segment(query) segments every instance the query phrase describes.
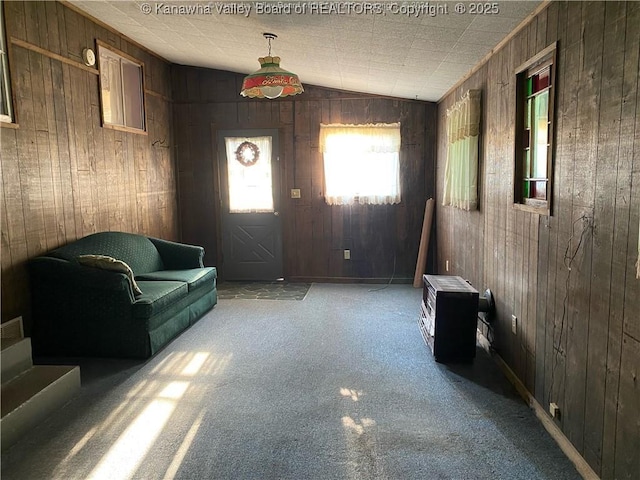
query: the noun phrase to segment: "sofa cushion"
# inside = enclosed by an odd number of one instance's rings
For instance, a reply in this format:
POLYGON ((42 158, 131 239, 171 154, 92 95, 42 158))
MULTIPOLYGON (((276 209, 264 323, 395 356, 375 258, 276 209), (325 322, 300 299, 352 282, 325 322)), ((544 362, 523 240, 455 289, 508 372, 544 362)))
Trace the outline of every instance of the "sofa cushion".
POLYGON ((132 271, 128 264, 122 261, 109 256, 101 255, 78 255, 78 261, 81 265, 113 271, 126 274, 129 279, 136 297, 140 296, 142 292, 137 284, 132 271))
POLYGON ((110 256, 121 260, 127 263, 136 275, 165 269, 164 264, 154 244, 146 236, 121 232, 100 232, 80 239, 67 245, 58 248, 48 253, 48 256, 64 259, 68 261, 77 261, 77 256, 89 254, 110 256))
POLYGON ((217 276, 216 267, 205 267, 203 268, 181 270, 166 270, 148 273, 135 277, 139 280, 154 281, 179 281, 187 283, 189 291, 192 291, 209 282, 213 286, 215 286, 215 280, 217 276))
POLYGON ((188 289, 187 284, 183 282, 165 281, 140 281, 139 284, 143 292, 143 294, 137 298, 132 307, 134 317, 138 318, 145 319, 157 314, 170 307, 180 300, 188 295, 188 289))

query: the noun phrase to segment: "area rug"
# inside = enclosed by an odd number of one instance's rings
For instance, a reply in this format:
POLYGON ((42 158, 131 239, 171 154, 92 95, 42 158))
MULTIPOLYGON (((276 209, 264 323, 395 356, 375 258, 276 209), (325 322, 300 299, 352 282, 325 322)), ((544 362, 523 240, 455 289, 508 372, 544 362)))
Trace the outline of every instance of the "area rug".
POLYGON ((287 300, 304 300, 311 285, 310 283, 292 283, 284 281, 275 281, 273 282, 223 282, 218 285, 218 299, 224 299, 287 300))

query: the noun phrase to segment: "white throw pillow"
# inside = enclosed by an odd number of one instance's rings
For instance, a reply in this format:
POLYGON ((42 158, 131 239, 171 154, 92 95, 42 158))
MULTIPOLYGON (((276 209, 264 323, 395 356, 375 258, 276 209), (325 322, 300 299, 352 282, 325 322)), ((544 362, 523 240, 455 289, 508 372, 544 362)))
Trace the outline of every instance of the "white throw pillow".
POLYGON ((138 296, 143 293, 135 281, 132 269, 125 262, 106 255, 81 255, 77 257, 79 263, 86 266, 123 273, 127 275, 131 282, 135 295, 138 296))

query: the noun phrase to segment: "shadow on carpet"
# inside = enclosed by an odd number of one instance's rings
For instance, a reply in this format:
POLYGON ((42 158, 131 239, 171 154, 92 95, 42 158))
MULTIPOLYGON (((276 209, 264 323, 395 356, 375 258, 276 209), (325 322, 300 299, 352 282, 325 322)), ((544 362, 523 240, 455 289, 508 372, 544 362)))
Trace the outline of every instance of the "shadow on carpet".
POLYGON ((284 281, 274 281, 272 282, 223 282, 217 285, 218 299, 232 299, 277 300, 304 300, 311 285, 310 283, 292 283, 284 281))

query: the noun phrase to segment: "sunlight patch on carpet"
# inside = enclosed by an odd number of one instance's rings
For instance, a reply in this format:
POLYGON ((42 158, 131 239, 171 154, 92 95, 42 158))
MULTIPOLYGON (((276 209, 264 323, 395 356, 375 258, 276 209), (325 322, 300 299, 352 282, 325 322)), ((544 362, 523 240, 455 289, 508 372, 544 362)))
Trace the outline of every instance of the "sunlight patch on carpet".
POLYGON ((131 478, 161 432, 176 406, 176 402, 172 400, 156 399, 149 404, 144 410, 123 433, 91 473, 88 478, 92 480, 123 480, 131 478))
POLYGON ((357 402, 363 393, 362 391, 358 391, 351 389, 346 388, 342 388, 341 387, 340 392, 343 397, 349 397, 355 402, 357 402))
POLYGON ((189 450, 198 431, 203 421, 205 411, 203 409, 200 413, 194 423, 190 428, 174 457, 165 474, 164 480, 173 480, 176 476, 186 454, 189 450))
MULTIPOLYGON (((87 479, 126 480, 132 478, 145 460, 151 453, 151 449, 174 413, 179 403, 191 386, 191 380, 175 380, 167 382, 142 381, 131 390, 136 394, 127 396, 131 399, 145 393, 141 390, 144 385, 160 386, 160 390, 146 407, 134 418, 105 454, 88 476, 87 479)), ((184 377, 192 377, 212 370, 214 366, 217 373, 228 364, 231 355, 225 355, 221 362, 214 361, 206 365, 212 355, 207 352, 197 352, 190 354, 184 352, 168 355, 151 373, 184 377)), ((178 470, 201 424, 204 414, 202 411, 187 433, 166 472, 169 478, 178 470)), ((74 455, 84 448, 90 439, 95 436, 96 427, 78 442, 72 451, 74 455)), ((131 400, 125 403, 131 405, 131 400)))

